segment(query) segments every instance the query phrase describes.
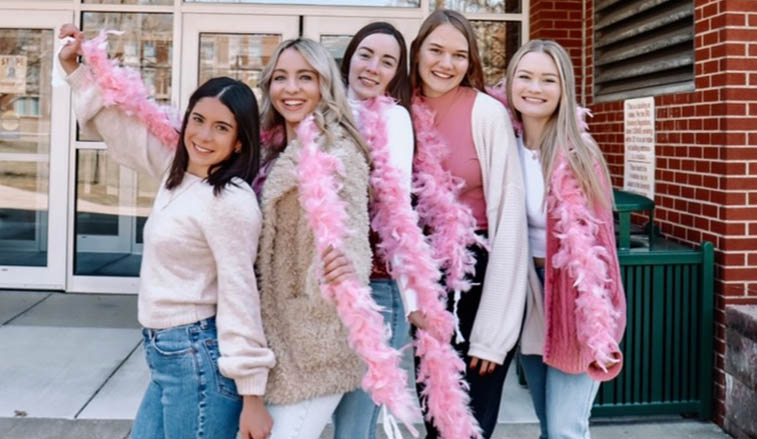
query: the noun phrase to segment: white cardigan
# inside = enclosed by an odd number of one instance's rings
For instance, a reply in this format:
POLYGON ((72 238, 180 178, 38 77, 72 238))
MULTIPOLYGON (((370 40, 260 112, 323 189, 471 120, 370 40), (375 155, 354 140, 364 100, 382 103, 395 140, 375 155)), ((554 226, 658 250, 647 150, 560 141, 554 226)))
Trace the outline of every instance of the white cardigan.
POLYGON ((528 234, 525 204, 525 192, 514 132, 509 118, 502 104, 486 94, 479 92, 476 97, 471 117, 473 139, 481 167, 484 193, 487 207, 489 258, 485 274, 481 301, 477 311, 471 335, 468 355, 501 364, 518 339, 525 307, 528 258, 528 234))

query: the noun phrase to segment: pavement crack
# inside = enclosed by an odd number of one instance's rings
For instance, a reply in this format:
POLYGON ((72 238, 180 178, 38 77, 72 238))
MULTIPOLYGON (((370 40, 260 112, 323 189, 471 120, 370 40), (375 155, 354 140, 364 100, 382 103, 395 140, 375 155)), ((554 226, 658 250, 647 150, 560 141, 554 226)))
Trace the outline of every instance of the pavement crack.
POLYGON ((106 379, 102 383, 93 393, 73 417, 74 419, 78 419, 79 416, 99 393, 111 379, 126 362, 134 353, 142 342, 141 338, 136 344, 122 360, 112 371, 106 379))

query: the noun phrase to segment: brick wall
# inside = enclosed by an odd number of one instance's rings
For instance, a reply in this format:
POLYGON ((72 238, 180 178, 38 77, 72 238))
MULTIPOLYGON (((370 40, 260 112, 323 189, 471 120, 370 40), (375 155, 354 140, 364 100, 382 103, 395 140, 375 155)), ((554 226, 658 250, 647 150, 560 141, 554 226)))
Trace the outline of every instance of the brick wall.
MULTIPOLYGON (((695 92, 655 96, 657 141, 656 196, 656 223, 665 236, 694 246, 704 240, 712 241, 716 249, 716 293, 715 366, 716 421, 722 425, 725 376, 723 371, 725 346, 725 304, 757 303, 757 0, 695 0, 695 92)), ((531 4, 531 38, 553 38, 568 48, 575 64, 579 99, 586 103, 595 115, 590 124, 593 134, 605 153, 616 186, 622 187, 623 169, 623 101, 594 104, 592 87, 593 71, 593 2, 533 0, 531 4), (585 22, 583 48, 576 46, 575 36, 580 34, 585 22)))

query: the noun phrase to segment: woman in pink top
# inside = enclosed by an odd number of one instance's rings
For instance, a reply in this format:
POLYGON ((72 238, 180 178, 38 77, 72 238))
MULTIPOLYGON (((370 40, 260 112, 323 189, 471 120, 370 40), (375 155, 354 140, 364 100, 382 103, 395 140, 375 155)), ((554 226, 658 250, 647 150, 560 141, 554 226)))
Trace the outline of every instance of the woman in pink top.
POLYGON ((523 125, 517 138, 526 182, 530 248, 533 263, 524 264, 530 268, 527 314, 521 341, 522 362, 541 428, 541 438, 579 439, 589 438, 588 419, 600 382, 614 378, 622 367, 622 356, 618 345, 625 330, 625 302, 615 245, 612 214, 612 201, 607 166, 597 145, 584 129, 585 125, 577 116, 573 67, 566 51, 556 42, 535 40, 521 47, 511 60, 507 74, 507 97, 517 122, 523 125))
MULTIPOLYGON (((503 383, 519 334, 525 303, 527 267, 521 262, 527 258, 525 192, 512 128, 503 106, 484 92, 483 73, 474 32, 469 22, 458 12, 438 9, 423 22, 410 50, 410 80, 414 95, 411 113, 416 134, 416 152, 414 160, 414 185, 418 200, 417 208, 422 224, 429 232, 431 246, 444 271, 445 285, 449 291, 448 309, 458 318, 458 332, 452 343, 466 361, 466 380, 470 386, 471 407, 485 438, 490 437, 495 427, 503 383)), ((439 437, 436 428, 427 421, 428 438, 439 437)), ((423 328, 423 318, 410 320, 414 326, 423 328)), ((424 389, 419 388, 419 394, 422 398, 424 389)))

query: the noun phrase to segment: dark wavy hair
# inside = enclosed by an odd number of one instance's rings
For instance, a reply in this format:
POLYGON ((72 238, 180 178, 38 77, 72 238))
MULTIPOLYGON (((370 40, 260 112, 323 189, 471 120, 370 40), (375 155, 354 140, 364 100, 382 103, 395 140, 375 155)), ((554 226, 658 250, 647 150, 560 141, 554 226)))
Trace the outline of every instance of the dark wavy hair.
POLYGON ((195 106, 200 99, 207 97, 214 97, 224 104, 234 116, 236 123, 236 135, 241 145, 239 152, 233 151, 227 159, 213 165, 209 169, 206 181, 213 186, 214 195, 219 195, 225 186, 230 183, 233 178, 238 177, 251 185, 260 167, 260 122, 256 99, 252 91, 246 84, 228 77, 211 78, 194 91, 190 98, 182 123, 178 144, 166 183, 166 188, 170 190, 180 185, 188 166, 189 158, 184 141, 185 133, 189 118, 195 106))
POLYGON ((467 86, 485 92, 483 69, 476 39, 476 35, 470 22, 460 13, 449 9, 438 9, 426 18, 421 25, 418 34, 411 44, 410 53, 410 70, 409 79, 412 91, 420 93, 422 82, 418 68, 420 48, 427 37, 439 26, 443 24, 450 24, 462 33, 468 42, 469 62, 468 69, 460 85, 467 86))
POLYGON ((397 70, 394 76, 387 86, 387 94, 395 99, 404 107, 409 108, 411 96, 411 92, 410 85, 408 81, 408 62, 407 47, 403 36, 392 24, 385 22, 373 22, 360 29, 353 37, 350 41, 345 51, 341 66, 341 73, 345 84, 349 85, 348 75, 352 58, 362 40, 371 35, 379 33, 389 35, 395 38, 400 48, 400 54, 397 65, 397 70))

